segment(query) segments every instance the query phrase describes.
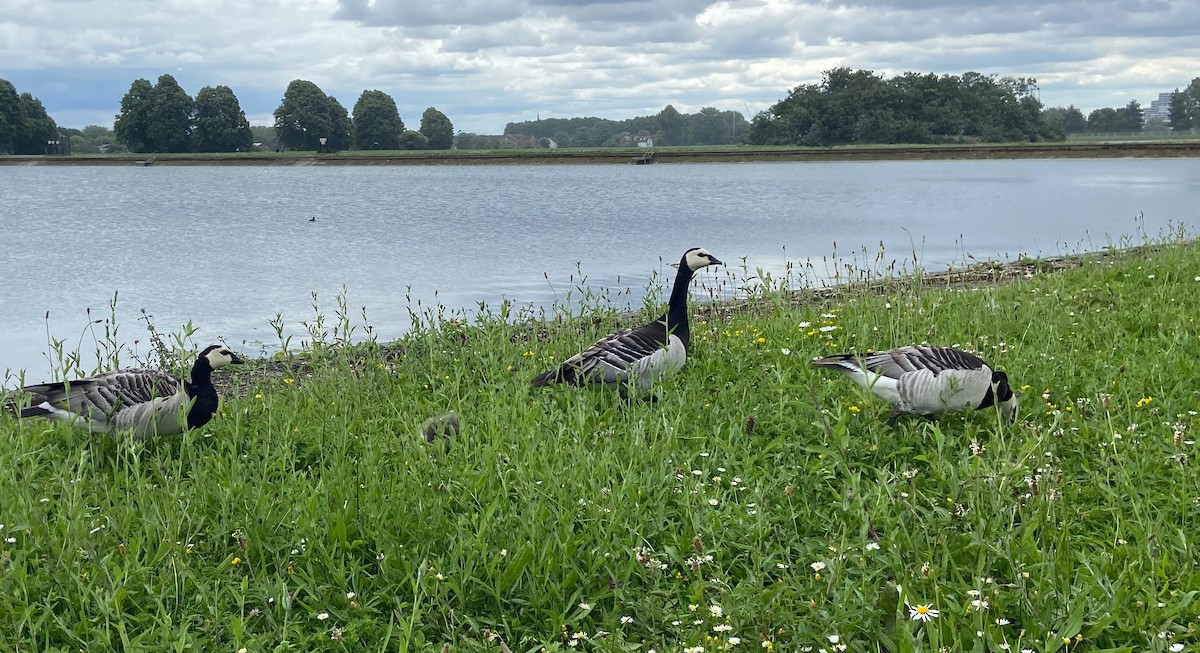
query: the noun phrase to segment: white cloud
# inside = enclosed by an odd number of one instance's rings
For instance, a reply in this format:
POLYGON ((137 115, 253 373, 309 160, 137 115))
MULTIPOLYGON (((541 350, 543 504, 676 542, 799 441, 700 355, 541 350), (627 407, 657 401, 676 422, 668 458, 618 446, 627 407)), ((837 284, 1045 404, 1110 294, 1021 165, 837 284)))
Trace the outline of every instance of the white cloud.
POLYGON ((310 79, 350 108, 364 89, 380 89, 394 96, 407 125, 415 127, 424 108, 436 105, 462 130, 497 134, 508 121, 589 115, 618 118, 654 113, 669 103, 688 113, 705 106, 755 113, 781 99, 797 84, 819 82, 822 71, 841 65, 890 75, 909 71, 956 74, 967 71, 1038 78, 1043 102, 1050 106, 1073 104, 1086 110, 1138 100, 1145 106, 1161 92, 1188 84, 1200 59, 1200 2, 1155 0, 962 2, 951 0, 907 0, 832 2, 781 0, 463 0, 440 2, 404 0, 271 0, 252 2, 221 0, 105 0, 0 0, 0 76, 38 97, 61 125, 110 124, 121 97, 135 78, 172 74, 193 96, 203 85, 231 85, 253 123, 267 124, 289 81, 310 79))

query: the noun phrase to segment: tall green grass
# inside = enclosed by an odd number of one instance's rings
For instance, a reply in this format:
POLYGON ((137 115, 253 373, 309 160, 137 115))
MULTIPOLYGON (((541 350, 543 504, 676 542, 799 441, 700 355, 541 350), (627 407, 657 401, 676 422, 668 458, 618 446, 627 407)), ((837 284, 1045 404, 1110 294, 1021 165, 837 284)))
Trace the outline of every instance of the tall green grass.
POLYGON ((1075 269, 1044 275, 1035 261, 1012 282, 932 286, 920 277, 905 277, 867 291, 795 294, 769 277, 751 285, 755 301, 704 308, 685 371, 659 389, 660 402, 625 406, 613 392, 529 387, 531 377, 632 318, 607 308, 587 317, 523 321, 497 315, 414 322, 414 332, 396 343, 332 344, 348 322, 343 312, 295 356, 242 373, 236 395, 226 394, 219 418, 202 430, 147 444, 117 442, 44 421, 0 420, 0 651, 439 651, 652 651, 1164 651, 1197 646, 1200 582, 1194 536, 1200 529, 1200 474, 1194 464, 1200 354, 1195 318, 1200 300, 1200 247, 1178 233, 1148 247, 1087 258, 1075 269), (1005 426, 991 410, 884 426, 887 408, 845 380, 807 366, 812 356, 925 341, 972 349, 1008 374, 1025 395, 1020 421, 1005 426), (427 445, 417 432, 424 418, 450 410, 462 418, 459 433, 427 445), (911 619, 910 607, 927 606, 938 615, 926 622, 911 619))

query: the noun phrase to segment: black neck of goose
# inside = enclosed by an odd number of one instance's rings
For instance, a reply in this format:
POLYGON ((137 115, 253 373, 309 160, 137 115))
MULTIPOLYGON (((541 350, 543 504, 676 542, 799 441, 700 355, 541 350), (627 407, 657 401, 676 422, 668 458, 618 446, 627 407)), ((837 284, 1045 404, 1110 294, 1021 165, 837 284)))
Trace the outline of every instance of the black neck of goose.
POLYGON ((989 386, 980 404, 976 408, 976 410, 980 410, 988 408, 994 405, 995 401, 995 394, 991 386, 989 386))
POLYGON ((690 343, 689 314, 687 305, 689 284, 694 275, 693 271, 687 266, 686 261, 681 261, 678 273, 675 280, 669 300, 666 320, 669 332, 677 336, 686 348, 690 343))
POLYGON ((207 423, 215 413, 218 405, 218 396, 216 390, 211 381, 212 368, 206 358, 199 357, 193 367, 189 379, 184 382, 185 393, 194 401, 187 415, 188 429, 197 428, 207 423))

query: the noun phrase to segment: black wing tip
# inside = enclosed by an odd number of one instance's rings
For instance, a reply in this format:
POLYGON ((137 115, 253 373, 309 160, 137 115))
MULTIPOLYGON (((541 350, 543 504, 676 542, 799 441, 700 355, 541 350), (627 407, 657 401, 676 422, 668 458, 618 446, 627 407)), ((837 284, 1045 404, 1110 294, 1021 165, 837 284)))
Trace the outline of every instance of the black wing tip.
POLYGON ((848 360, 855 360, 857 357, 853 354, 838 354, 819 358, 815 358, 809 361, 809 364, 814 367, 840 367, 842 363, 848 360))
POLYGON ((561 372, 558 368, 541 373, 532 380, 532 387, 543 387, 561 381, 561 372))
POLYGON ((20 409, 19 416, 21 418, 39 417, 49 415, 52 412, 39 406, 32 406, 20 409))

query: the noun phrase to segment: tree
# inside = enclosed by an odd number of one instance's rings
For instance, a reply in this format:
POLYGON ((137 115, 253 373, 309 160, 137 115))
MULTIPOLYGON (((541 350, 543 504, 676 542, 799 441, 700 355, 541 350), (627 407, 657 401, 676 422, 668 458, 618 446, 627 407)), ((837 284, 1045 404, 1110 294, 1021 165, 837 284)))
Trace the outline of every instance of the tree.
POLYGON ((730 144, 734 137, 737 121, 745 122, 738 113, 736 119, 729 115, 736 112, 722 112, 714 107, 702 107, 698 114, 689 115, 687 119, 688 144, 703 145, 730 144))
POLYGON ((1071 105, 1067 107, 1053 107, 1043 110, 1042 119, 1048 128, 1060 130, 1066 134, 1083 133, 1087 127, 1087 119, 1077 107, 1071 105))
POLYGON ((376 90, 365 90, 354 106, 353 123, 353 140, 355 149, 364 150, 374 149, 391 150, 400 149, 400 136, 404 129, 404 125, 399 115, 397 107, 392 97, 384 92, 376 90))
POLYGON ((400 135, 400 148, 407 150, 421 150, 428 149, 429 143, 425 135, 418 131, 406 130, 400 135))
POLYGON ((115 120, 114 129, 117 140, 132 152, 150 152, 155 150, 149 127, 151 119, 154 88, 147 79, 139 78, 132 83, 130 89, 121 100, 120 111, 115 120))
POLYGON ((1047 127, 1042 116, 1042 106, 1037 97, 1037 81, 1031 78, 997 77, 969 71, 959 76, 909 73, 885 79, 869 71, 834 68, 824 73, 822 84, 797 86, 787 97, 756 116, 750 125, 748 141, 755 144, 790 144, 825 146, 853 143, 914 143, 950 139, 967 139, 994 141, 1037 140, 1062 137, 1062 131, 1047 127))
POLYGON ((280 106, 274 111, 275 127, 281 146, 294 150, 317 150, 320 146, 319 137, 330 138, 333 126, 329 110, 329 98, 312 82, 297 79, 289 83, 280 106))
POLYGON ((445 114, 433 107, 429 107, 423 112, 419 131, 428 139, 428 149, 439 150, 451 149, 453 142, 453 125, 445 114))
POLYGON ((13 142, 16 136, 20 115, 20 98, 14 86, 6 80, 0 78, 0 154, 7 154, 12 152, 13 142))
POLYGON ((159 77, 151 95, 150 116, 148 127, 149 135, 158 152, 190 152, 192 145, 191 135, 194 113, 194 101, 179 85, 171 75, 165 74, 159 77))
POLYGON ((223 86, 205 87, 200 90, 195 99, 195 120, 193 134, 194 152, 223 152, 246 151, 251 148, 253 140, 249 124, 231 87, 223 86))
POLYGON ((1116 109, 1110 107, 1096 109, 1091 112, 1088 117, 1088 132, 1093 133, 1116 132, 1123 131, 1124 119, 1118 114, 1116 109))
POLYGON ((1131 100, 1125 107, 1116 110, 1121 122, 1122 131, 1140 131, 1144 124, 1144 113, 1137 100, 1131 100))
POLYGON ((74 152, 94 154, 107 152, 111 150, 115 140, 115 136, 110 128, 97 125, 88 125, 81 130, 66 128, 60 128, 60 133, 70 140, 70 150, 74 152))
POLYGON ((1172 95, 1169 110, 1170 124, 1172 131, 1188 131, 1200 125, 1200 77, 1195 77, 1183 91, 1176 89, 1172 95))
POLYGON ((30 94, 26 92, 19 95, 19 117, 14 137, 12 143, 12 153, 17 154, 26 154, 31 155, 47 153, 47 140, 59 140, 58 128, 54 120, 50 118, 41 102, 30 94))
POLYGON ((680 112, 669 103, 656 115, 656 125, 658 130, 662 135, 662 145, 675 145, 682 144, 683 140, 683 121, 680 112))
POLYGON ((352 145, 352 121, 347 111, 334 96, 327 96, 327 109, 330 120, 330 131, 326 149, 333 150, 349 149, 352 145))

